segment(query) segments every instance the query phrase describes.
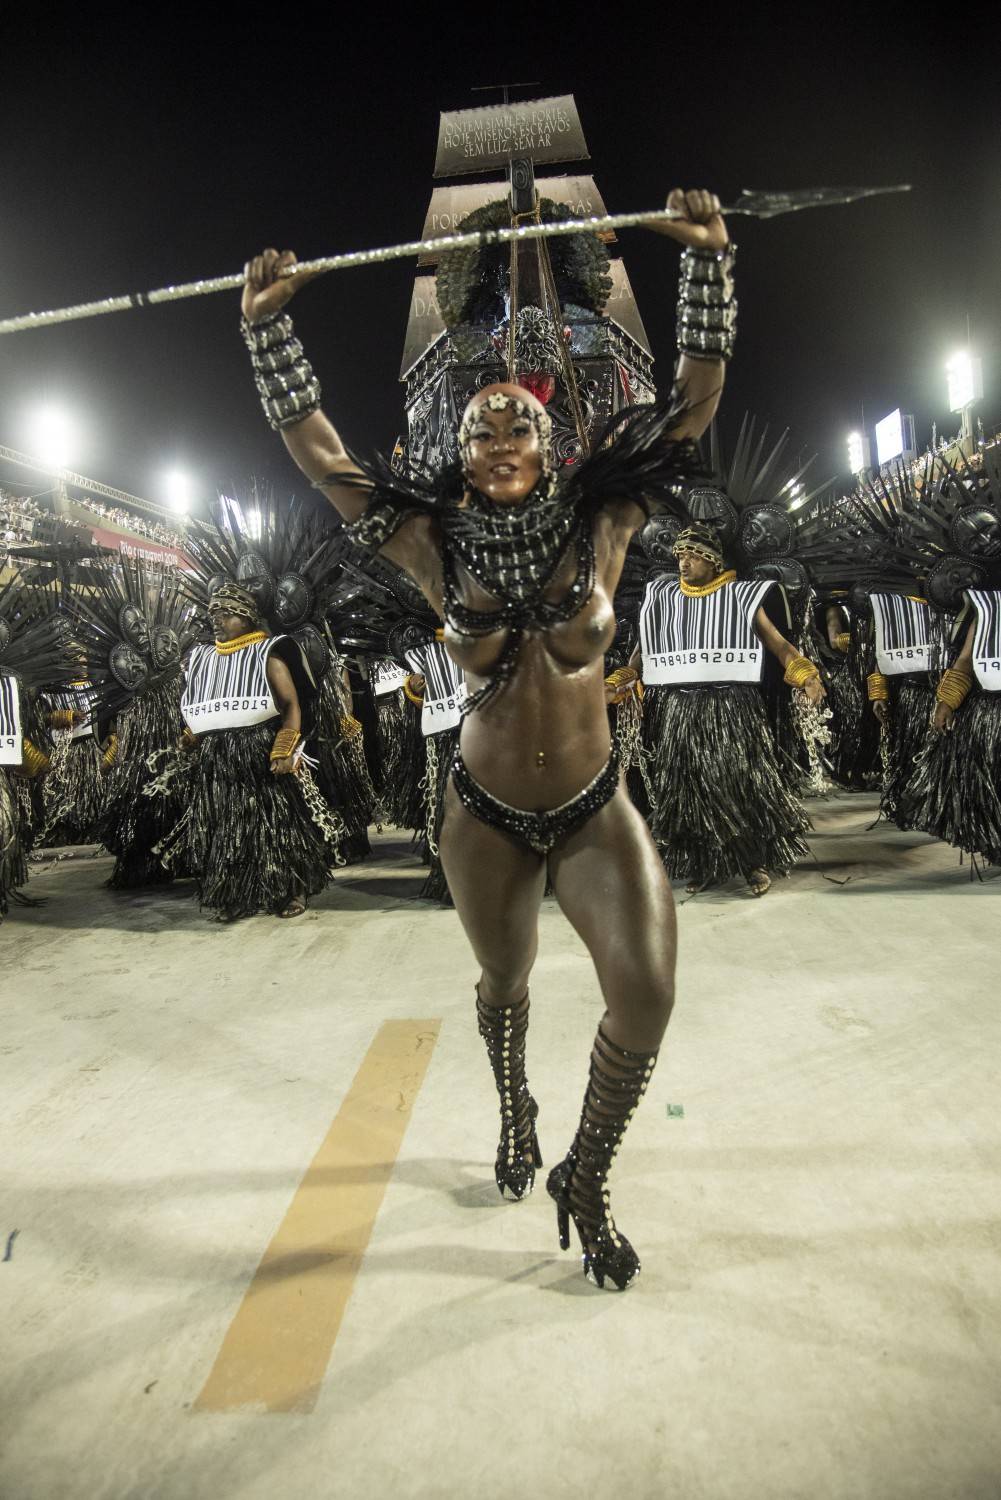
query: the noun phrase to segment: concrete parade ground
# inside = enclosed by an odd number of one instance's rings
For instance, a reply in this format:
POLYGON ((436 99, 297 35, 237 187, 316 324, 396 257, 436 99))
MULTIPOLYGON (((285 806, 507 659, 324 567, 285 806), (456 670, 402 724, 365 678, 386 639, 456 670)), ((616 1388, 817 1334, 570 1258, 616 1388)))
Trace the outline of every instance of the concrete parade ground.
POLYGON ((617 1220, 643 1257, 642 1277, 622 1296, 586 1284, 576 1252, 560 1253, 544 1172, 565 1153, 577 1121, 600 999, 590 959, 552 900, 544 902, 527 1062, 546 1166, 529 1201, 503 1203, 493 1181, 498 1104, 473 1012, 474 966, 455 913, 416 900, 423 874, 403 833, 373 833, 373 859, 343 870, 302 919, 211 924, 187 883, 132 893, 107 891, 108 857, 36 863, 28 890, 46 905, 13 909, 0 930, 4 1000, 0 1048, 4 1146, 0 1164, 0 1495, 5 1500, 352 1500, 356 1497, 576 1500, 987 1500, 1001 1496, 1001 1112, 998 1108, 1000 869, 975 879, 950 848, 874 821, 874 798, 842 795, 814 805, 813 856, 759 902, 738 885, 680 901, 679 997, 660 1063, 619 1156, 611 1190, 617 1220))

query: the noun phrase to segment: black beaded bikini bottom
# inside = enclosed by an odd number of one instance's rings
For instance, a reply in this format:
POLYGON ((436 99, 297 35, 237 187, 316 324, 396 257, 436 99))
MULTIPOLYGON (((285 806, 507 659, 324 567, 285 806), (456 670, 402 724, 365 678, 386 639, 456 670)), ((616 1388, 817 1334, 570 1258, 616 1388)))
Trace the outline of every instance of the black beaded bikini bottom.
POLYGON ((617 747, 613 746, 608 761, 592 782, 567 802, 553 809, 532 811, 511 807, 485 790, 470 773, 457 747, 451 770, 453 784, 464 807, 480 821, 523 843, 540 855, 548 854, 556 844, 591 818, 612 799, 618 787, 620 770, 617 747))

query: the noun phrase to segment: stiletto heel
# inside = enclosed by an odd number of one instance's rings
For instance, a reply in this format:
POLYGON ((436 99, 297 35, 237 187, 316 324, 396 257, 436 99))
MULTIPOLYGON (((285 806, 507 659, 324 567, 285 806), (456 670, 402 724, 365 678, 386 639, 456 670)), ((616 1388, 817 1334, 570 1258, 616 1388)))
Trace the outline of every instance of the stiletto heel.
POLYGON ((477 1012, 479 1031, 485 1041, 500 1099, 502 1132, 495 1163, 495 1179, 501 1196, 518 1202, 533 1191, 536 1169, 543 1164, 535 1123, 538 1116, 538 1106, 528 1089, 525 1074, 525 1052, 529 1007, 528 995, 514 1006, 494 1007, 484 1005, 477 991, 477 1012))
POLYGON ((627 1126, 648 1085, 658 1053, 631 1053, 611 1043, 599 1026, 592 1054, 590 1077, 578 1133, 566 1158, 550 1171, 546 1188, 556 1205, 560 1249, 569 1249, 569 1222, 572 1217, 581 1244, 583 1272, 588 1280, 603 1289, 608 1279, 620 1292, 632 1284, 641 1271, 640 1259, 626 1237, 619 1232, 611 1212, 607 1179, 627 1126))

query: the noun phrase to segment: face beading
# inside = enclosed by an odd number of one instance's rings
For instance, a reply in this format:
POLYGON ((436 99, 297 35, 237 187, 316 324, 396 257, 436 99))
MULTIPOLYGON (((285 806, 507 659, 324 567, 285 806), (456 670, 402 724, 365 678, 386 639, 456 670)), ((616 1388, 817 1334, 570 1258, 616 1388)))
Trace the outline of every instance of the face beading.
POLYGON ((547 411, 505 392, 492 392, 486 399, 469 405, 461 421, 458 438, 460 452, 465 463, 467 451, 480 410, 484 407, 495 412, 511 410, 515 416, 523 418, 531 423, 535 430, 541 457, 543 478, 548 479, 554 474, 554 465, 552 447, 552 421, 547 411))

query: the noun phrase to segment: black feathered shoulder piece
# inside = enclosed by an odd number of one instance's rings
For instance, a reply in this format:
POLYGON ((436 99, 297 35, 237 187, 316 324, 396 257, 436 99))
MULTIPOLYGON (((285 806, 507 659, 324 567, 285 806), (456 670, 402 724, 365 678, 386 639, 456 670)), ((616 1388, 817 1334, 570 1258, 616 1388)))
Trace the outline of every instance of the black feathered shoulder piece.
POLYGON ((686 513, 678 486, 697 483, 707 474, 697 445, 691 438, 673 439, 671 433, 691 410, 682 388, 676 386, 669 394, 652 403, 629 406, 614 414, 598 437, 592 452, 581 462, 564 467, 560 481, 564 500, 583 516, 591 516, 605 506, 626 501, 638 505, 648 518, 655 512, 665 512, 681 518, 686 513))
MULTIPOLYGON (((598 436, 592 452, 582 461, 565 464, 555 476, 555 491, 562 508, 582 518, 592 518, 603 506, 625 502, 636 503, 648 516, 657 510, 683 515, 678 485, 697 481, 706 473, 697 445, 690 439, 672 440, 671 433, 690 409, 681 389, 655 402, 627 407, 614 414, 598 436)), ((463 475, 459 463, 437 473, 412 463, 398 464, 378 453, 370 460, 351 454, 357 472, 335 476, 339 486, 354 487, 370 496, 364 516, 347 528, 353 542, 370 549, 382 548, 406 520, 419 514, 435 517, 446 530, 463 492, 463 475)), ((538 492, 548 498, 553 486, 544 481, 538 492)))

